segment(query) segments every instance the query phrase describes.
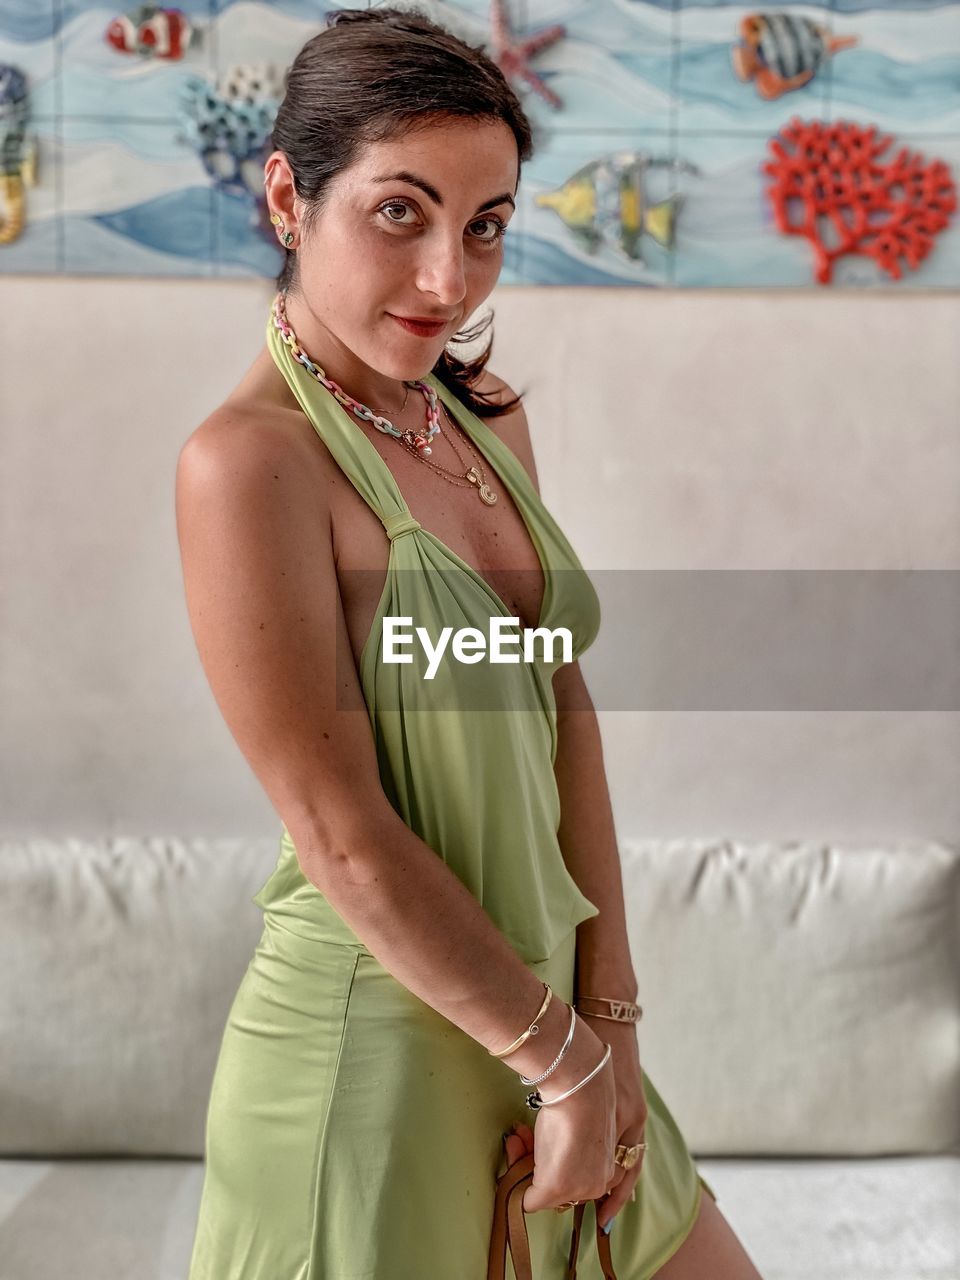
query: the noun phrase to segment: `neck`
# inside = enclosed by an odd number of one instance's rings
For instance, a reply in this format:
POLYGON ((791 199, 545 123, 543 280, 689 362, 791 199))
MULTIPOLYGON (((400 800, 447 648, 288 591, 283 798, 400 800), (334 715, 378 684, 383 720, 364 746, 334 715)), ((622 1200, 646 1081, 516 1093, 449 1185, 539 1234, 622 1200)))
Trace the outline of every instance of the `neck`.
POLYGON ((410 410, 413 394, 422 406, 422 395, 407 387, 402 379, 391 378, 368 366, 345 346, 335 334, 315 316, 302 296, 287 296, 285 302, 286 316, 305 354, 348 394, 362 404, 389 418, 394 414, 400 415, 402 405, 405 417, 410 410))

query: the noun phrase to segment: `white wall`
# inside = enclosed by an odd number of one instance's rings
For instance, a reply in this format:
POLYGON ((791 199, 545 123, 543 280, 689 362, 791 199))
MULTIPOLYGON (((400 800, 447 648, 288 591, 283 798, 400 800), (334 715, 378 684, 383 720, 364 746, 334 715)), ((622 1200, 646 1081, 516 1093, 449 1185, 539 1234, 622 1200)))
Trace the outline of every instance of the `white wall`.
MULTIPOLYGON (((493 369, 526 396, 543 494, 588 570, 657 568, 956 569, 960 566, 960 304, 957 294, 693 291, 511 287, 497 290, 493 369)), ((3 597, 0 680, 3 713, 2 834, 273 834, 279 822, 220 718, 199 666, 183 600, 173 507, 174 466, 182 441, 238 381, 261 345, 272 292, 270 282, 18 277, 3 281, 0 569, 3 597)), ((960 830, 960 715, 954 712, 602 712, 606 762, 620 835, 956 839, 960 830)))

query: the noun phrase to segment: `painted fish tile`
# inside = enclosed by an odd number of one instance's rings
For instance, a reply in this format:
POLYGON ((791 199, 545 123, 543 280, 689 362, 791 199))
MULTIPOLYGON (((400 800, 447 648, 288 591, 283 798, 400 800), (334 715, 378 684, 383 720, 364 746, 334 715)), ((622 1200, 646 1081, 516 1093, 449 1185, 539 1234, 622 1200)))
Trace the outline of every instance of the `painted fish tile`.
POLYGON ((845 50, 833 51, 830 5, 787 5, 753 8, 736 5, 696 6, 682 0, 677 11, 679 126, 689 132, 774 130, 796 113, 821 115, 826 107, 832 60, 844 56, 845 50))
POLYGON ((57 172, 59 160, 56 121, 56 89, 53 35, 55 30, 53 4, 48 0, 32 5, 12 4, 0 14, 0 212, 0 273, 28 272, 53 273, 59 269, 59 233, 57 217, 57 172))
MULTIPOLYGON (((5 168, 0 185, 0 275, 20 273, 53 274, 62 270, 61 237, 58 197, 61 150, 56 130, 50 121, 27 118, 23 121, 0 115, 0 145, 4 148, 5 168)), ((0 94, 15 79, 0 68, 0 94)))
POLYGON ((673 159, 671 134, 647 132, 635 135, 622 132, 579 134, 557 132, 546 137, 537 156, 525 167, 519 194, 524 212, 523 278, 525 283, 636 284, 658 287, 670 281, 675 215, 670 188, 673 159))
POLYGON ((98 117, 107 122, 117 120, 144 121, 170 120, 177 114, 177 102, 183 86, 192 74, 213 71, 216 56, 208 0, 188 0, 179 8, 145 5, 122 8, 73 5, 74 12, 60 23, 62 108, 65 118, 98 117))

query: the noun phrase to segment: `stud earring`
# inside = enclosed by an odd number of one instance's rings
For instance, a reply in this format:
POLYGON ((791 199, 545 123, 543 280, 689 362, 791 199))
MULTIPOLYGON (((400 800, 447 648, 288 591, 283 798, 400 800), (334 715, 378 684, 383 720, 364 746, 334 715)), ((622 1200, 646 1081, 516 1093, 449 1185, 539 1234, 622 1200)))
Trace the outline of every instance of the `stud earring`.
POLYGON ((294 232, 286 232, 284 235, 284 225, 282 219, 279 214, 275 213, 271 215, 270 221, 279 228, 277 233, 285 246, 289 247, 294 238, 294 232))

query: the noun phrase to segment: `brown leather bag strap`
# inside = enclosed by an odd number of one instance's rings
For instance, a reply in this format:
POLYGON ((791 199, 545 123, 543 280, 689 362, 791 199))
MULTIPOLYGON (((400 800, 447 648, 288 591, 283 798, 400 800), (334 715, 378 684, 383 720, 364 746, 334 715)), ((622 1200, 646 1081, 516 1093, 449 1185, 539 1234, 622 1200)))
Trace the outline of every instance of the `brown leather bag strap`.
POLYGON ((533 1280, 528 1241, 523 1221, 522 1200, 524 1189, 532 1179, 534 1157, 530 1154, 511 1165, 497 1181, 492 1229, 488 1262, 487 1280, 506 1280, 506 1255, 509 1247, 517 1280, 533 1280), (514 1201, 512 1214, 510 1201, 514 1201), (519 1203, 519 1217, 516 1211, 519 1203))
POLYGON ((567 1267, 566 1280, 576 1280, 578 1259, 583 1217, 586 1207, 583 1202, 573 1207, 573 1221, 571 1241, 567 1267))
MULTIPOLYGON (((533 1280, 532 1263, 522 1204, 524 1189, 533 1181, 534 1155, 529 1153, 511 1166, 497 1181, 493 1222, 488 1263, 487 1280, 506 1280, 506 1255, 509 1248, 516 1280, 533 1280)), ((585 1203, 574 1207, 573 1228, 566 1280, 576 1280, 579 1247, 585 1203)), ((605 1280, 617 1280, 612 1263, 609 1238, 597 1225, 596 1234, 598 1255, 605 1280)))
MULTIPOLYGON (((573 1228, 566 1280, 576 1280, 579 1249, 583 1217, 586 1206, 584 1202, 574 1206, 573 1228)), ((596 1229, 597 1250, 604 1280, 617 1280, 612 1261, 609 1236, 605 1234, 597 1222, 596 1229)))

